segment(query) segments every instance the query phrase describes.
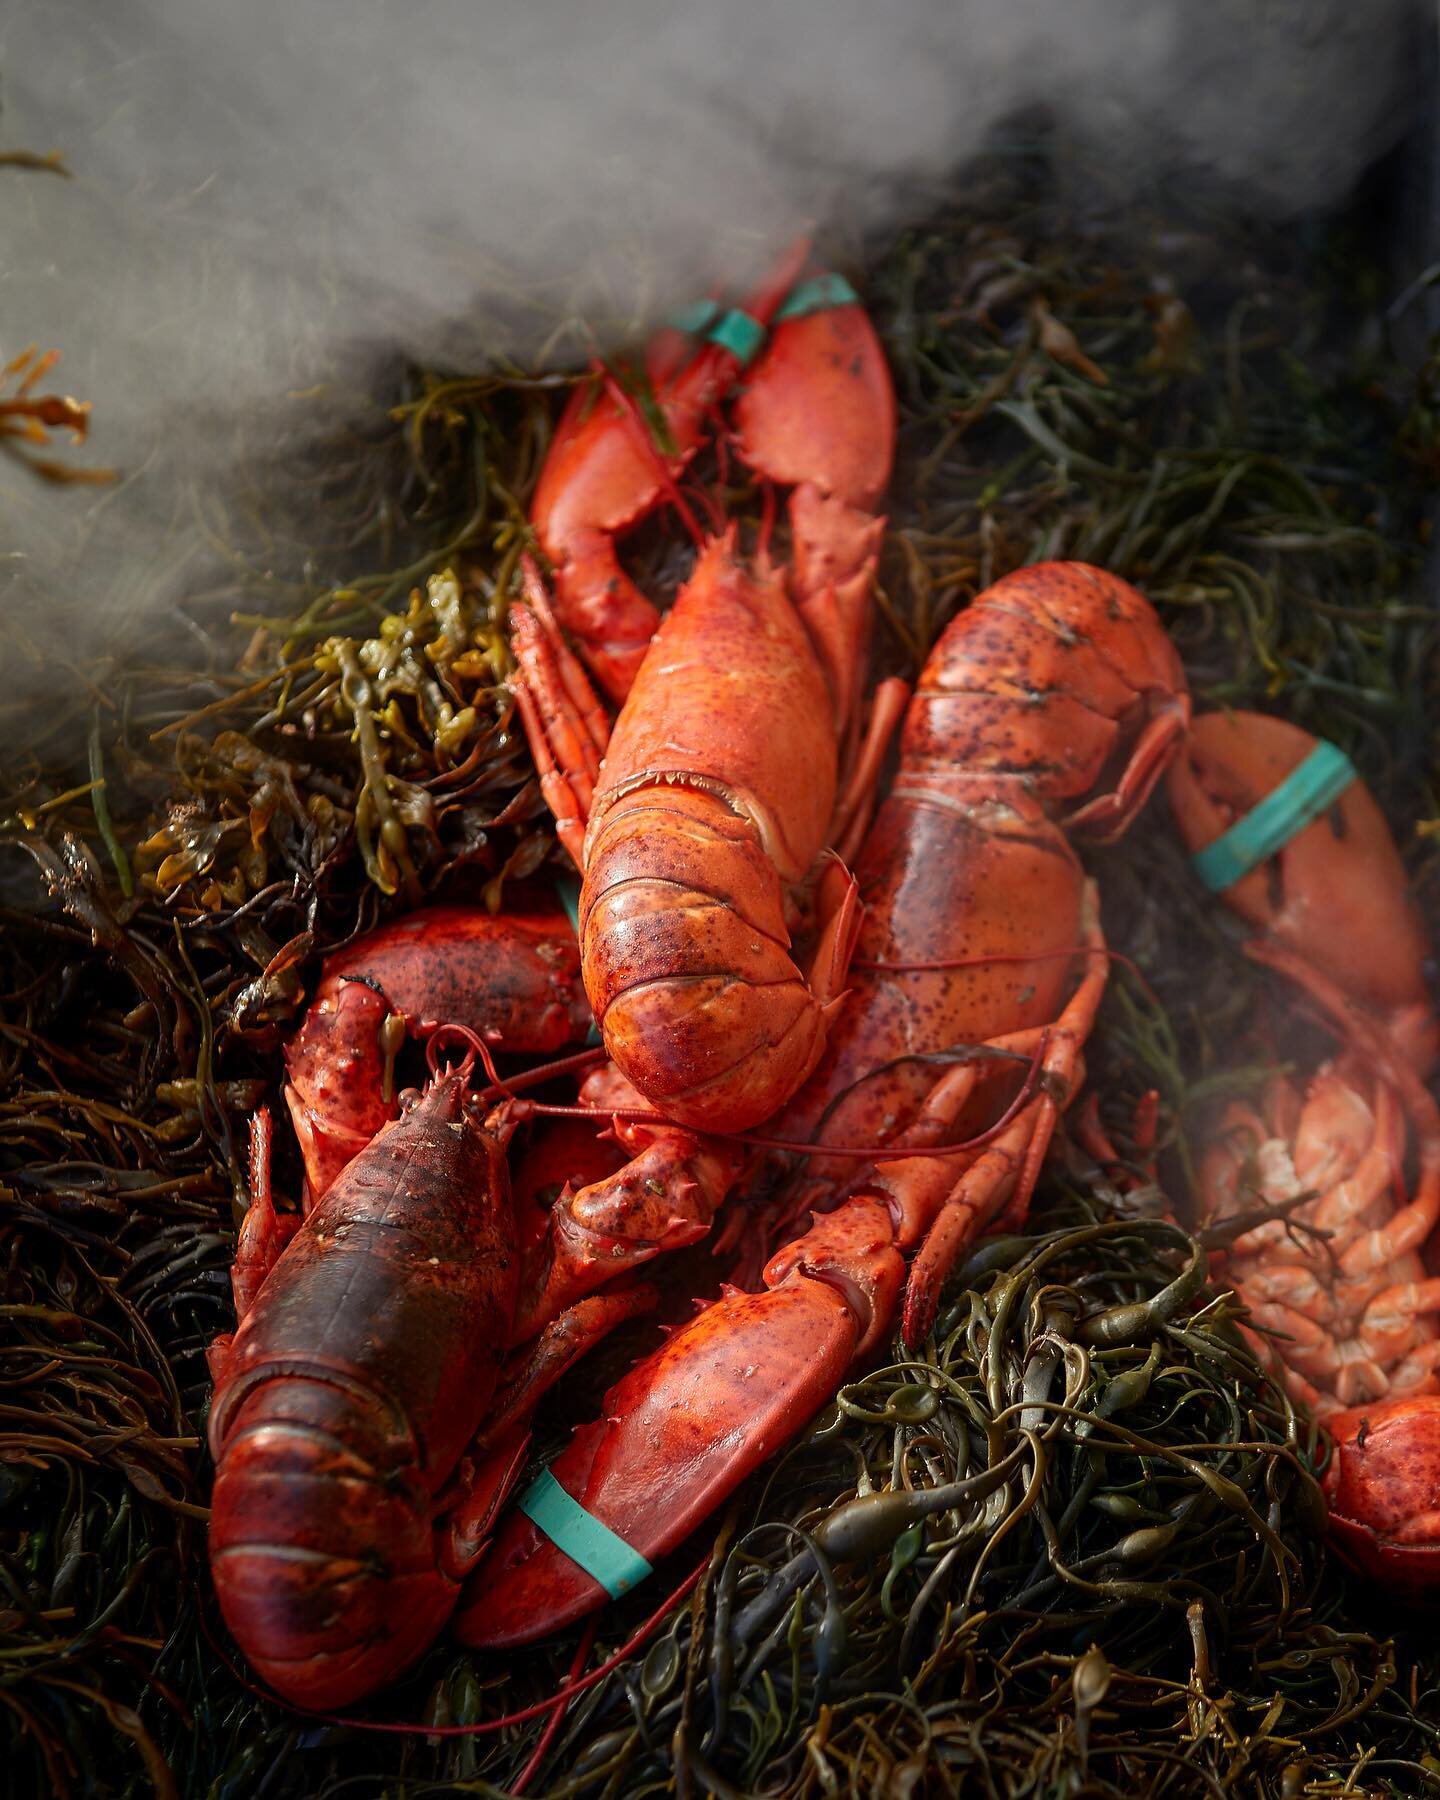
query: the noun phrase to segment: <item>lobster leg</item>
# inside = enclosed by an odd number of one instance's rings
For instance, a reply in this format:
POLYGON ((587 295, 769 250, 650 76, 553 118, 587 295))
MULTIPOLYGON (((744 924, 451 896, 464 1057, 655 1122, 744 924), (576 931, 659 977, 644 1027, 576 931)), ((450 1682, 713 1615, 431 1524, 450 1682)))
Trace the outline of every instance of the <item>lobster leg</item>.
MULTIPOLYGON (((993 1222, 999 1205, 1007 1201, 1013 1214, 1023 1220, 1061 1109, 1078 1087, 1082 1048, 1091 1033, 1109 973, 1094 884, 1086 884, 1082 914, 1087 969, 1077 989, 1048 1033, 1040 1073, 1047 1090, 1026 1106, 975 1163, 968 1167, 942 1202, 910 1271, 902 1329, 904 1340, 910 1349, 922 1342, 934 1319, 943 1284, 961 1251, 993 1222)), ((927 1171, 920 1177, 929 1185, 935 1177, 927 1171)))
POLYGON ((512 646, 519 666, 511 684, 540 780, 542 795, 555 819, 557 835, 579 869, 583 869, 584 835, 600 765, 609 736, 609 721, 574 654, 567 648, 532 560, 526 557, 522 566, 528 605, 511 608, 512 646))
POLYGON ((676 1127, 617 1121, 613 1131, 632 1158, 614 1175, 573 1192, 568 1186, 552 1208, 549 1232, 539 1246, 539 1267, 529 1276, 517 1313, 516 1340, 522 1342, 573 1302, 622 1271, 703 1238, 745 1161, 744 1151, 722 1139, 705 1138, 676 1127))

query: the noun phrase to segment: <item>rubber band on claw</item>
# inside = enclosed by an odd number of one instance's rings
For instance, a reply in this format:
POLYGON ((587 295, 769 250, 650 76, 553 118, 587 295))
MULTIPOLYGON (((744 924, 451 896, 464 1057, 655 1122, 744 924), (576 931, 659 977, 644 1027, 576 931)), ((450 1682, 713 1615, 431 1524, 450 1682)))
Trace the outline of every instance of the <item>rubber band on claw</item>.
POLYGON ((518 1500, 518 1507, 544 1535, 600 1585, 612 1599, 621 1596, 654 1572, 648 1560, 571 1496, 547 1468, 518 1500))
POLYGON ((1277 852, 1328 809, 1358 776, 1348 756, 1338 747, 1322 740, 1265 798, 1221 836, 1193 855, 1192 862, 1201 881, 1211 892, 1219 892, 1234 884, 1277 852))

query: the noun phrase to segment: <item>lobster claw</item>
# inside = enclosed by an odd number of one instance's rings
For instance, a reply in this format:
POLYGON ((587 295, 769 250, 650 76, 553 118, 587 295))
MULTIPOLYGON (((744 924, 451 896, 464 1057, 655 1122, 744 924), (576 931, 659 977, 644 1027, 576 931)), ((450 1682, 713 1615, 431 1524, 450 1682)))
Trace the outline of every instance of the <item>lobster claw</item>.
MULTIPOLYGON (((686 361, 674 329, 661 332, 646 359, 646 375, 669 442, 664 454, 652 439, 646 421, 612 382, 601 396, 585 385, 576 389, 558 425, 531 501, 531 522, 552 569, 556 610, 601 688, 618 704, 628 693, 660 619, 656 609, 624 571, 617 553, 617 539, 660 505, 705 440, 707 414, 725 396, 744 365, 735 347, 715 333, 686 361)), ((758 331, 766 326, 802 268, 809 245, 794 245, 742 312, 758 331)))
POLYGON ((1430 1394, 1387 1401, 1331 1415, 1326 1424, 1335 1439, 1335 1453, 1326 1477, 1331 1536, 1344 1559, 1362 1573, 1383 1582, 1388 1590, 1413 1606, 1428 1602, 1440 1593, 1440 1395, 1430 1394))
MULTIPOLYGON (((1433 1064, 1440 1039, 1423 972, 1430 947, 1384 814, 1363 782, 1354 777, 1323 810, 1271 855, 1222 889, 1225 901, 1272 944, 1325 971, 1349 995, 1386 1022, 1392 1038, 1422 1075, 1433 1064)), ((1169 774, 1169 799, 1181 832, 1191 852, 1203 852, 1249 815, 1321 747, 1308 732, 1275 717, 1243 712, 1206 715, 1195 723, 1169 774)))
MULTIPOLYGON (((704 1310, 628 1373, 605 1397, 602 1418, 581 1428, 552 1465, 549 1474, 594 1517, 651 1564, 671 1551, 754 1469, 789 1439, 835 1391, 856 1350, 860 1323, 839 1288, 796 1271, 774 1289, 754 1296, 733 1290, 704 1310)), ((483 1564, 467 1586, 451 1629, 470 1647, 496 1649, 536 1641, 604 1604, 608 1590, 521 1512, 513 1512, 501 1527, 483 1564)))
POLYGON ((889 483, 896 429, 896 399, 880 338, 861 304, 833 277, 821 277, 793 291, 774 326, 764 354, 748 376, 733 408, 739 453, 751 468, 778 485, 790 487, 808 483, 859 508, 872 508, 889 483))

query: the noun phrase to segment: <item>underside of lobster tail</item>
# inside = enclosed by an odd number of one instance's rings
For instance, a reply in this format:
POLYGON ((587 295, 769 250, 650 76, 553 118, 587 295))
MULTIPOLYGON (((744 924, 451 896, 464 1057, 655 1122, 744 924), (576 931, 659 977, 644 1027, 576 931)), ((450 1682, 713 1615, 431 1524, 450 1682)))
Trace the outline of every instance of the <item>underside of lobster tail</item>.
POLYGON ((210 1529, 211 1566, 223 1617, 251 1666, 287 1700, 323 1711, 350 1704, 396 1677, 434 1640, 453 1608, 459 1588, 440 1569, 429 1494, 413 1472, 393 1456, 393 1427, 380 1403, 324 1381, 291 1377, 262 1384, 245 1398, 231 1419, 214 1491, 210 1529))

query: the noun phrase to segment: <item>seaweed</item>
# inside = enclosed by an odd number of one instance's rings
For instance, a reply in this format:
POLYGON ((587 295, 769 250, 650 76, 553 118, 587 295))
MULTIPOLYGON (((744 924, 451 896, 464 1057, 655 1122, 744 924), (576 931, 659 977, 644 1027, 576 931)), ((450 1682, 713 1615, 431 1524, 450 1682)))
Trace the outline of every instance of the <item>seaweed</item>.
MULTIPOLYGON (((191 1794, 688 1793, 1303 1794, 1430 1791, 1440 1775, 1434 1650, 1337 1571, 1318 1543, 1318 1444, 1236 1336, 1234 1302, 1205 1286, 1198 1240, 1161 1218, 1154 1188, 1122 1195, 1076 1150, 1046 1184, 1026 1235, 980 1245, 923 1353, 867 1373, 661 1571, 589 1630, 496 1664, 445 1645, 352 1724, 297 1717, 250 1683, 219 1625, 204 1565, 206 1344, 229 1325, 228 1263, 243 1204, 246 1119, 277 1087, 279 1046, 325 953, 428 896, 503 906, 507 886, 560 868, 507 691, 505 618, 534 482, 575 335, 563 330, 535 370, 413 370, 298 483, 315 512, 309 542, 284 539, 255 493, 202 515, 223 569, 168 647, 73 671, 63 699, 7 696, 0 773, 4 891, 0 1025, 0 1483, 0 1684, 15 1791, 191 1794)), ((1433 612, 1422 593, 1435 459, 1434 357, 1415 375, 1393 356, 1363 220, 1341 217, 1278 238, 1209 194, 1114 193, 1055 137, 1008 134, 914 225, 852 256, 898 378, 902 443, 881 578, 882 668, 911 669, 955 608, 1018 563, 1060 555, 1100 560, 1147 591, 1177 638, 1200 704, 1268 706, 1344 746, 1388 809, 1429 919, 1440 913, 1440 822, 1433 779, 1433 612)), ((1110 943, 1124 950, 1089 1058, 1108 1128, 1123 1143, 1136 1100, 1158 1090, 1160 1178, 1183 1218, 1195 1146, 1217 1104, 1290 1053, 1233 926, 1200 894, 1157 806, 1122 845, 1093 853, 1110 943)), ((665 526, 638 537, 634 564, 658 594, 684 575, 665 526)), ((620 1338, 566 1399, 578 1417, 644 1335, 620 1338)), ((743 516, 759 510, 740 473, 712 464, 692 472, 743 516)), ((50 660, 10 621, 16 659, 50 660)))

